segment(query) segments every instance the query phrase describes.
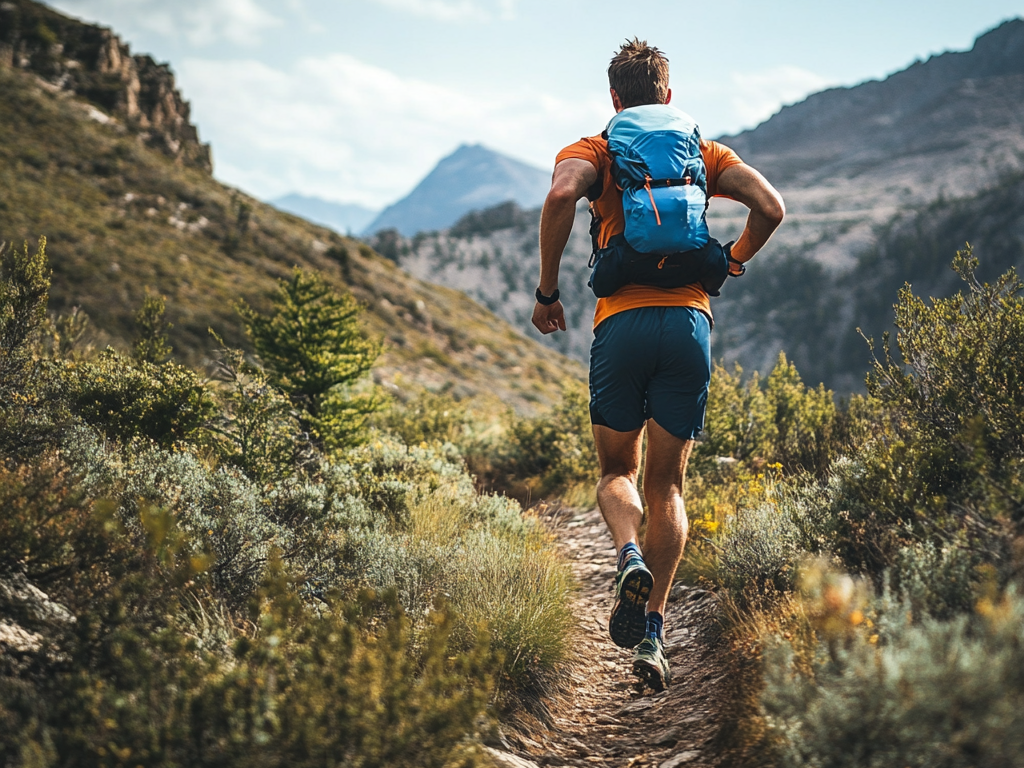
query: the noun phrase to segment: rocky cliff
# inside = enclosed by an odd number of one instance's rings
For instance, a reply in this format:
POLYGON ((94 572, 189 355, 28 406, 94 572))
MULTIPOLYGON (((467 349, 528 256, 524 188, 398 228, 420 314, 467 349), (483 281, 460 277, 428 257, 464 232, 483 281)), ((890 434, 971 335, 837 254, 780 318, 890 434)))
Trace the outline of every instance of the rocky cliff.
POLYGON ((167 154, 184 165, 212 171, 210 147, 200 142, 196 127, 190 121, 190 108, 175 86, 174 76, 168 65, 156 63, 149 55, 131 55, 129 46, 110 30, 77 21, 30 0, 7 0, 0 4, 0 67, 14 67, 35 74, 51 87, 72 93, 86 100, 97 109, 92 116, 101 122, 113 120, 138 135, 142 142, 167 154))

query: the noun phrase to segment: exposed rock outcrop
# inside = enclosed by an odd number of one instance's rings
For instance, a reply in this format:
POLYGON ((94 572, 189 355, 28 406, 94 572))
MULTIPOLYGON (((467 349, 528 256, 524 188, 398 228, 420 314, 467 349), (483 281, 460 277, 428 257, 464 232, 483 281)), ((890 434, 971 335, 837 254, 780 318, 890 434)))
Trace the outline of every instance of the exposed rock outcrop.
POLYGON ((175 86, 174 76, 168 65, 156 63, 149 55, 132 55, 129 46, 110 30, 71 19, 31 0, 6 0, 0 3, 0 66, 17 67, 34 73, 49 83, 89 101, 139 135, 144 142, 160 149, 182 164, 212 171, 210 146, 200 142, 196 127, 190 121, 190 108, 175 86))
POLYGON ((43 645, 43 636, 40 632, 56 626, 72 624, 77 620, 64 606, 51 600, 49 596, 28 581, 24 574, 14 573, 0 577, 0 655, 13 651, 22 653, 35 652, 43 645))

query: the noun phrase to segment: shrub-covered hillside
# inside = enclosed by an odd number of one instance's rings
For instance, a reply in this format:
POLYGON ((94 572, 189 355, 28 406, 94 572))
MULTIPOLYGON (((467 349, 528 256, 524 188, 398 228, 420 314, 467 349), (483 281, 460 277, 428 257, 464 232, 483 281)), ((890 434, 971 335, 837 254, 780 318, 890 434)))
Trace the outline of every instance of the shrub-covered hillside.
POLYGON ((318 270, 334 287, 345 288, 367 307, 365 327, 386 344, 385 356, 375 373, 381 382, 452 389, 459 397, 476 396, 503 401, 524 411, 557 400, 561 380, 582 378, 582 367, 546 350, 457 291, 417 281, 365 246, 267 206, 212 179, 204 169, 185 165, 143 141, 147 134, 131 121, 112 115, 28 70, 0 66, 0 241, 20 243, 46 235, 53 272, 52 307, 62 313, 81 306, 105 341, 124 346, 130 338, 134 313, 148 292, 166 297, 171 328, 169 338, 183 359, 197 364, 211 353, 208 328, 215 327, 230 344, 244 344, 241 325, 232 305, 241 297, 257 308, 265 307, 277 278, 288 276, 294 266, 318 270))
POLYGON ((483 760, 480 744, 501 714, 531 707, 557 683, 557 671, 566 659, 570 578, 543 527, 506 496, 481 495, 435 409, 379 411, 383 404, 356 387, 380 350, 358 327, 351 297, 333 292, 320 276, 299 271, 278 285, 268 312, 240 309, 257 359, 222 345, 211 376, 174 361, 161 300, 149 297, 135 313, 132 353, 88 345, 84 315, 48 315, 49 267, 41 247, 4 252, 0 268, 0 766, 157 766, 238 765, 469 766, 483 760), (280 345, 279 333, 291 329, 293 344, 280 345))
POLYGON ((897 336, 875 345, 876 361, 868 376, 868 394, 837 408, 827 392, 802 389, 794 369, 781 364, 764 383, 718 372, 709 405, 711 463, 695 461, 696 483, 690 483, 691 514, 700 509, 701 540, 687 555, 682 576, 715 589, 728 604, 741 725, 729 738, 748 747, 745 764, 783 766, 1016 766, 1024 763, 1024 656, 1024 430, 1020 417, 1024 407, 1024 287, 1013 270, 986 284, 976 278, 977 263, 968 247, 952 264, 962 280, 959 294, 927 302, 906 286, 895 308, 897 336))

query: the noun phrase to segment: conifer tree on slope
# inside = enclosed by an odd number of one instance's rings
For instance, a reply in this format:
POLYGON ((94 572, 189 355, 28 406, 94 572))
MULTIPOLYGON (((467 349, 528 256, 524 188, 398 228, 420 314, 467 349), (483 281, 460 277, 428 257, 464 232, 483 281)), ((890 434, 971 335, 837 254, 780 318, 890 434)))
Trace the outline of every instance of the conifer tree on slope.
POLYGON ((380 400, 372 394, 352 393, 352 387, 370 370, 382 351, 380 343, 369 338, 359 326, 360 305, 350 294, 338 292, 317 273, 307 273, 296 267, 290 279, 280 281, 270 314, 260 314, 243 302, 237 305, 256 352, 266 366, 271 383, 285 391, 301 414, 305 427, 329 449, 353 444, 367 416, 380 407, 380 400))

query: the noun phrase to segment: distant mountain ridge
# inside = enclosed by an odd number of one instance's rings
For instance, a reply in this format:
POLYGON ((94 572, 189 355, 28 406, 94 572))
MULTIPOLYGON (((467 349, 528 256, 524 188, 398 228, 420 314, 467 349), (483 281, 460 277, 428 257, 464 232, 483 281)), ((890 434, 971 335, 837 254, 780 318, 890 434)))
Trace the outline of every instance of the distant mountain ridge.
POLYGON ((780 154, 787 156, 812 154, 817 160, 841 153, 848 154, 851 144, 859 149, 867 138, 879 149, 891 152, 924 148, 920 132, 909 130, 923 121, 942 132, 940 119, 956 117, 958 129, 976 125, 983 117, 989 127, 995 117, 998 126, 1009 124, 1019 125, 1020 112, 1011 105, 1005 110, 960 110, 947 114, 940 104, 966 83, 968 89, 1003 85, 992 79, 1024 74, 1024 20, 1017 18, 1005 22, 979 37, 970 51, 946 52, 917 63, 882 80, 864 82, 856 86, 833 88, 811 95, 802 102, 786 107, 754 129, 723 139, 736 150, 747 155, 780 154), (873 126, 879 129, 873 133, 865 133, 864 128, 873 126))
POLYGON ((958 196, 979 192, 1004 170, 1014 171, 1024 167, 1024 21, 1015 18, 980 36, 970 51, 944 53, 915 64, 880 81, 869 81, 853 87, 828 89, 782 110, 757 128, 721 140, 781 187, 804 188, 823 184, 839 191, 845 180, 874 174, 879 194, 866 198, 858 192, 847 198, 847 208, 926 202, 941 195, 958 196), (907 173, 932 183, 928 187, 912 188, 909 201, 900 186, 899 177, 907 173), (929 169, 935 158, 949 157, 939 166, 929 169), (950 174, 950 160, 962 173, 950 174))
MULTIPOLYGON (((787 202, 787 221, 749 269, 748 280, 738 281, 715 305, 718 351, 749 368, 765 369, 783 348, 808 376, 845 391, 861 388, 870 355, 856 328, 877 339, 892 323, 891 308, 904 281, 945 296, 956 286, 943 278, 956 249, 968 241, 977 246, 985 275, 990 267, 1024 266, 1024 236, 1014 224, 1002 235, 994 221, 1019 222, 1022 214, 1016 181, 1024 172, 1024 19, 1012 19, 979 36, 970 51, 942 53, 879 81, 825 91, 784 109, 756 129, 722 139, 777 186, 787 202), (968 209, 987 215, 968 220, 959 213, 968 209), (913 248, 907 231, 911 221, 917 233, 913 248), (1002 243, 988 254, 983 245, 1002 243)), ((708 222, 719 239, 733 238, 743 226, 745 212, 725 203, 713 209, 708 222)))
POLYGON ((410 194, 387 208, 362 232, 367 236, 382 230, 393 228, 408 238, 419 232, 439 230, 449 227, 466 213, 511 201, 524 208, 532 208, 541 204, 550 186, 550 172, 533 166, 477 144, 460 146, 456 151, 441 160, 410 194))
POLYGON ((295 193, 291 193, 271 200, 268 202, 280 210, 297 215, 313 223, 328 227, 341 234, 352 234, 361 232, 380 211, 356 204, 344 204, 295 193))

